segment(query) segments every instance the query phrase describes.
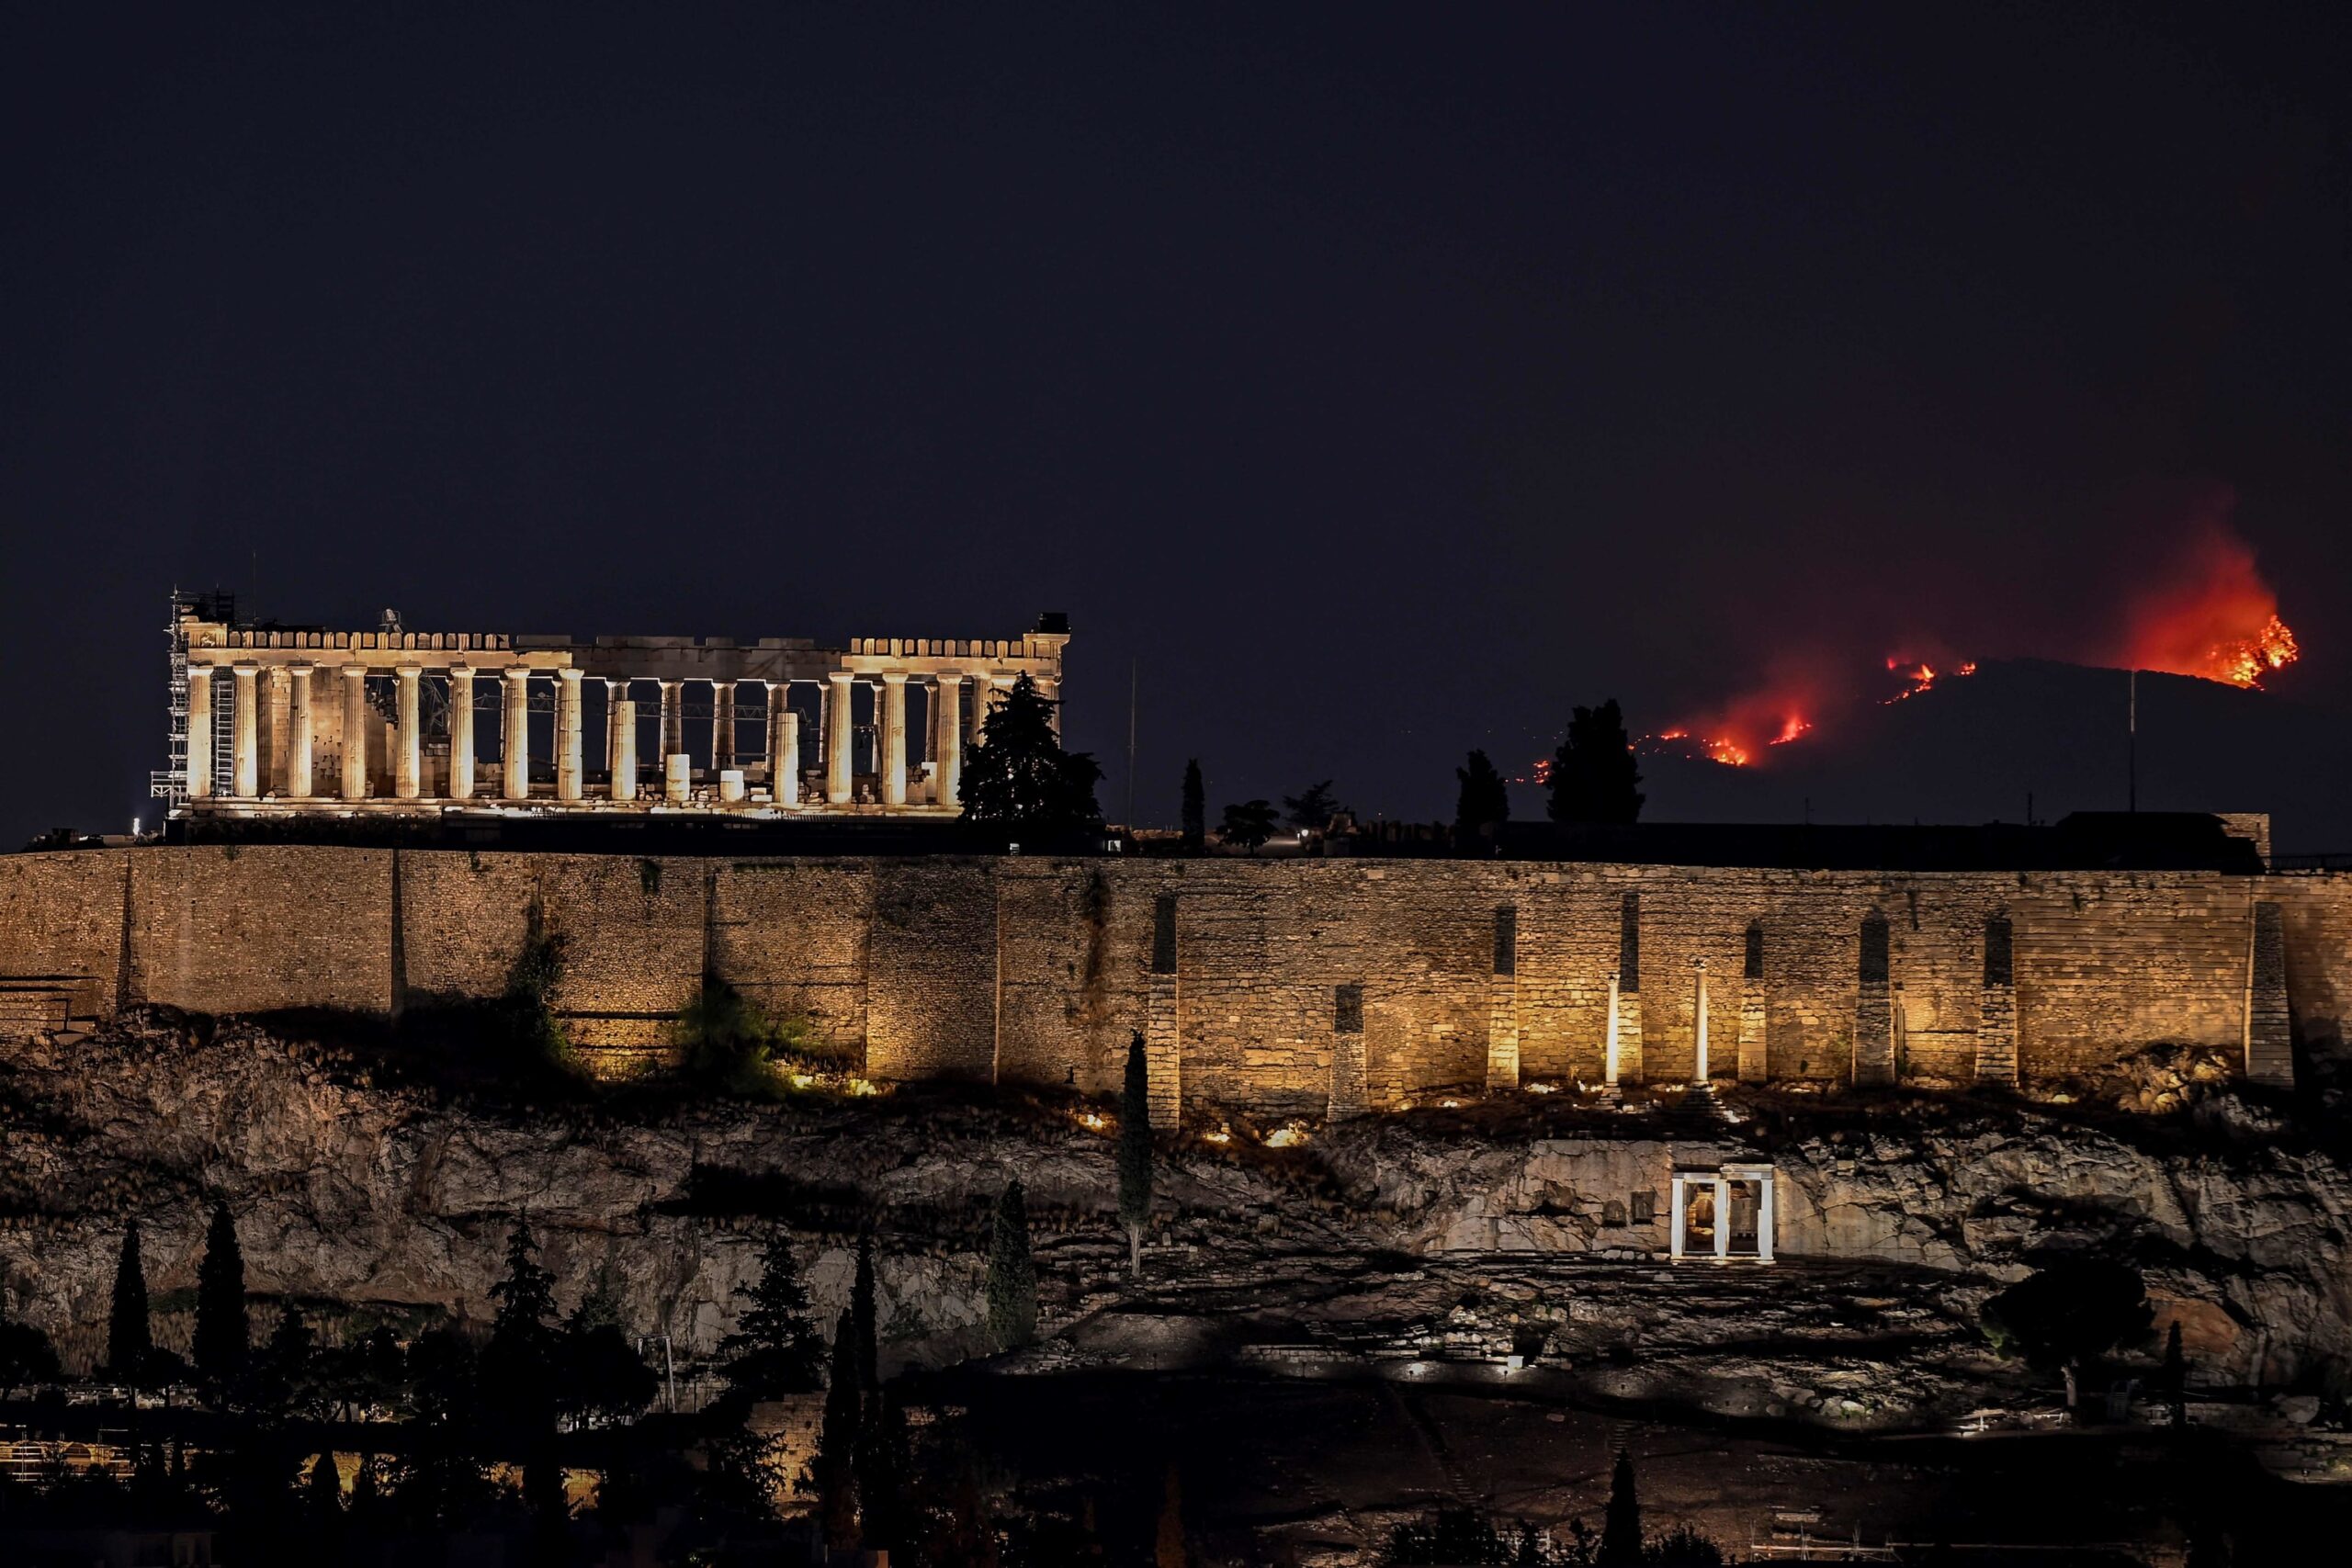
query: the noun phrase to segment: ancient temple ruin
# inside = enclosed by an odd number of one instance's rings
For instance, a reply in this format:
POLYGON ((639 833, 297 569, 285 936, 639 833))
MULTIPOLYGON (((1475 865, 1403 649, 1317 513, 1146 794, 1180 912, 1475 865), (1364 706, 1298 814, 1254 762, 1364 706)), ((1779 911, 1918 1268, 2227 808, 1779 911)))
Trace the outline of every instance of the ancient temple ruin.
POLYGON ((1023 675, 1057 704, 1068 630, 1065 615, 1046 614, 1032 631, 1008 639, 856 638, 834 648, 806 638, 571 637, 409 630, 389 611, 378 629, 359 631, 242 623, 224 595, 175 596, 170 691, 170 765, 153 779, 173 815, 247 818, 667 813, 758 817, 957 814, 961 761, 995 699, 1023 675))

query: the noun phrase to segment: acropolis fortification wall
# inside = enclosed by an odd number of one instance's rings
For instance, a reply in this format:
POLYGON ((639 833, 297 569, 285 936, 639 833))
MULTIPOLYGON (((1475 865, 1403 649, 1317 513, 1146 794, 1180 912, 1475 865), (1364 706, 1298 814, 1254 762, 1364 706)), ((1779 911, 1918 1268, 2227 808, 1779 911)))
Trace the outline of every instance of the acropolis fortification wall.
POLYGON ((863 1044, 875 1077, 957 1075, 1114 1090, 1132 1030, 1149 1040, 1156 1096, 1289 1112, 1379 1108, 1442 1087, 1602 1077, 1612 973, 1620 976, 1620 1064, 1626 1078, 1679 1082, 1693 1075, 1700 958, 1704 958, 1712 1076, 1786 1080, 2037 1078, 2095 1068, 2153 1042, 2223 1047, 2259 1079, 2290 1076, 2288 1032, 2333 1046, 2352 1002, 2352 876, 2132 872, 1866 873, 1379 859, 682 858, 241 845, 0 856, 0 987, 17 1021, 97 1018, 141 1002, 221 1015, 323 1008, 371 1014, 500 992, 536 911, 566 942, 559 1007, 576 1043, 618 1065, 654 1046, 707 969, 775 1010, 805 1013, 835 1040, 863 1044))

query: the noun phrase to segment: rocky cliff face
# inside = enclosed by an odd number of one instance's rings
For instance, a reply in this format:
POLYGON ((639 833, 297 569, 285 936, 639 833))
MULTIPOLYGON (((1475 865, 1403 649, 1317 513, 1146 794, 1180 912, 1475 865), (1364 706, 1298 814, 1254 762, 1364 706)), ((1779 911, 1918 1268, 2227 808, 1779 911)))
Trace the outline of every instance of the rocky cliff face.
POLYGON ((0 1280, 7 1311, 49 1329, 73 1362, 98 1356, 122 1222, 139 1217, 163 1338, 183 1334, 208 1203, 224 1195, 237 1215, 254 1292, 315 1302, 345 1322, 485 1319, 509 1224, 527 1213, 567 1304, 602 1279, 634 1332, 668 1335, 687 1357, 716 1345, 773 1225, 791 1230, 827 1326, 846 1298, 856 1228, 876 1223, 885 1339, 893 1359, 945 1360, 975 1348, 988 1203, 1011 1175, 1027 1185, 1049 1325, 1079 1324, 1078 1344, 1112 1358, 1148 1340, 1203 1356, 1288 1340, 1498 1357, 1513 1349, 1607 1364, 1634 1346, 1734 1344, 1763 1390, 1788 1379, 1754 1364, 1754 1329, 1766 1319, 1825 1343, 1877 1313, 1852 1343, 1929 1345, 1953 1367, 1978 1354, 1967 1326, 1974 1303, 2049 1249, 2098 1245, 2135 1258, 2206 1378, 2315 1381, 2352 1359, 2352 1183, 2342 1166, 2219 1089, 2169 1119, 2100 1121, 2074 1107, 1734 1095, 1731 1124, 1516 1100, 1317 1128, 1304 1147, 1266 1151, 1241 1127, 1225 1145, 1191 1139, 1168 1156, 1151 1287, 1126 1287, 1110 1137, 1078 1122, 1079 1105, 933 1092, 771 1106, 652 1100, 525 1105, 398 1084, 364 1056, 230 1025, 216 1032, 149 1016, 96 1037, 10 1046, 0 1083, 0 1280), (1641 1224, 1610 1204, 1662 1186, 1670 1166, 1710 1159, 1770 1162, 1776 1173, 1782 1269, 1712 1274, 1755 1319, 1716 1323, 1696 1285, 1659 1285, 1664 1214, 1641 1224), (1652 1282, 1612 1286, 1605 1258, 1652 1282))

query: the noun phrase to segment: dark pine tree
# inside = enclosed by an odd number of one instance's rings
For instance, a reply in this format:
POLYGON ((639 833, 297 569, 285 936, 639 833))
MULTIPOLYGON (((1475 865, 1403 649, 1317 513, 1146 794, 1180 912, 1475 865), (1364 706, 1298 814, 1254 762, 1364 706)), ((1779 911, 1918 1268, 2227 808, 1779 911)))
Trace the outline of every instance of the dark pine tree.
POLYGON ((243 1371, 250 1356, 250 1337, 243 1267, 234 1223, 225 1201, 218 1201, 212 1210, 203 1255, 198 1267, 192 1354, 198 1371, 216 1384, 226 1384, 243 1371))
POLYGON ((1623 1564, 1639 1564, 1643 1559, 1643 1535, 1634 1468, 1628 1452, 1621 1448, 1613 1468, 1610 1495, 1605 1507, 1603 1527, 1596 1562, 1607 1568, 1623 1564))
POLYGON ((1287 819, 1294 827, 1317 831, 1327 829, 1338 808, 1337 799, 1331 789, 1332 780, 1328 778, 1312 784, 1298 795, 1283 797, 1287 819))
POLYGON ((1201 767, 1196 758, 1187 761, 1182 782, 1182 845, 1187 853, 1200 853, 1205 847, 1206 829, 1204 787, 1201 767))
POLYGON ((1611 698, 1597 708, 1575 707, 1565 739, 1554 756, 1549 777, 1549 816, 1553 821, 1571 823, 1631 824, 1636 820, 1645 797, 1638 789, 1640 776, 1617 700, 1611 698))
POLYGON ((1022 1183, 1016 1177, 1006 1184, 996 1202, 985 1280, 985 1300, 988 1332, 993 1348, 1000 1351, 1026 1346, 1034 1338, 1038 1313, 1036 1281, 1022 1183))
POLYGON ((526 1430, 551 1427, 558 1342, 552 1274, 537 1261, 537 1246, 526 1218, 518 1218, 508 1242, 505 1276, 490 1288, 497 1305, 491 1334, 483 1348, 480 1365, 481 1393, 494 1414, 526 1430))
POLYGON ((909 1483, 912 1466, 911 1438, 902 1407, 885 1392, 869 1397, 860 1439, 856 1467, 860 1542, 865 1551, 900 1553, 911 1547, 912 1523, 909 1483))
POLYGON ((139 1224, 134 1219, 127 1226, 121 1246, 113 1287, 107 1341, 109 1375, 121 1382, 135 1383, 143 1377, 153 1350, 149 1314, 149 1297, 141 1262, 139 1224))
POLYGON ((1487 830, 1509 819, 1509 802, 1506 784, 1483 750, 1470 750, 1464 766, 1457 769, 1458 791, 1454 832, 1456 851, 1466 852, 1491 851, 1490 835, 1487 830))
POLYGON ((1276 819, 1273 807, 1265 799, 1253 799, 1247 802, 1228 805, 1224 808, 1219 836, 1224 843, 1242 845, 1252 854, 1272 836, 1276 819))
POLYGON ((283 1416, 296 1412, 314 1387, 314 1335, 298 1301, 286 1299, 277 1322, 262 1350, 254 1383, 254 1401, 266 1414, 283 1416))
POLYGON ((1150 1216, 1153 1182, 1153 1154, 1148 1089, 1148 1068, 1144 1036, 1138 1032, 1133 1033, 1125 1065, 1121 1102, 1118 1152, 1118 1213, 1130 1239, 1131 1273, 1139 1278, 1142 1236, 1150 1216))
POLYGON ((856 1331, 857 1388, 860 1394, 870 1395, 881 1387, 878 1366, 878 1318, 876 1281, 872 1249, 872 1230, 861 1230, 857 1247, 850 1306, 856 1331))
POLYGON ((814 1323, 809 1299, 796 1265, 787 1233, 779 1229, 769 1239, 757 1283, 739 1286, 734 1293, 745 1301, 735 1329, 718 1346, 729 1400, 741 1406, 794 1393, 812 1392, 823 1386, 825 1347, 814 1323))
POLYGON ((1044 839, 1065 835, 1098 823, 1102 817, 1093 794, 1102 771, 1090 754, 1065 752, 1052 724, 1053 703, 1041 694, 1025 673, 1018 678, 983 720, 980 738, 963 762, 960 788, 967 821, 1044 839))

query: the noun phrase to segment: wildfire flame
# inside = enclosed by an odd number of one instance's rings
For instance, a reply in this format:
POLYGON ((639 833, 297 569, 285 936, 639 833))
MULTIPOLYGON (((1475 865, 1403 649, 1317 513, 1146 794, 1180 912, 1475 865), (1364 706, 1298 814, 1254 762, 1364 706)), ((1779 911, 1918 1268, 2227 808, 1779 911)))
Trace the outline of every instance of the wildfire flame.
POLYGON ((2195 676, 2250 689, 2299 657, 2298 640, 2279 615, 2276 594, 2257 570, 2252 548, 2218 523, 2193 539, 2170 584, 2136 603, 2116 662, 2137 669, 2195 676))

